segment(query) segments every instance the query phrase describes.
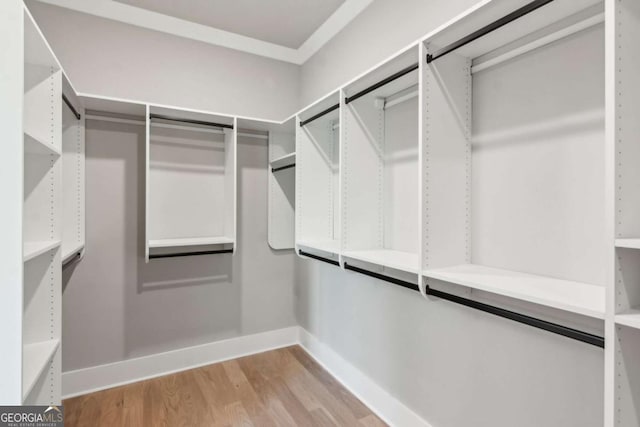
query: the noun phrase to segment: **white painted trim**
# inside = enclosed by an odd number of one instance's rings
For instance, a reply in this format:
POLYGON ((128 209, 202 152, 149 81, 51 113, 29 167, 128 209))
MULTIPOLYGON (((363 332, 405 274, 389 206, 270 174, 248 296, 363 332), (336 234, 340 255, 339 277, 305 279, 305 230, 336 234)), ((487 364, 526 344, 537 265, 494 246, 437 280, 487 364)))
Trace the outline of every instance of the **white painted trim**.
POLYGON ((287 328, 234 338, 215 342, 141 357, 62 373, 63 399, 136 382, 231 359, 297 344, 299 340, 299 327, 295 326, 287 328))
POLYGON ((373 0, 353 0, 345 1, 315 32, 297 49, 223 30, 111 0, 38 0, 41 2, 65 8, 79 12, 181 37, 273 59, 301 65, 318 51, 360 13, 371 4, 373 0))
POLYGON ((299 338, 301 347, 338 381, 354 395, 359 399, 380 418, 390 426, 409 427, 431 427, 431 425, 391 395, 363 373, 303 328, 300 328, 299 338))
POLYGON ((344 28, 357 16, 373 2, 373 0, 347 0, 301 45, 297 50, 298 56, 298 64, 303 64, 325 45, 329 41, 344 28))

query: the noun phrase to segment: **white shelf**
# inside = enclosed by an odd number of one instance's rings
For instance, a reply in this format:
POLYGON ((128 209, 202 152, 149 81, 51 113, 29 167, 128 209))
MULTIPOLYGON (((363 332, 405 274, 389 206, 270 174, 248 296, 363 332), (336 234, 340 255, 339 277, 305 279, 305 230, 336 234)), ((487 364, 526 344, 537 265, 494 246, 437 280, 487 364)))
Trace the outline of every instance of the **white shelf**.
POLYGON ((640 249, 640 238, 632 239, 634 238, 624 238, 622 239, 616 239, 615 242, 616 247, 621 248, 640 249))
POLYGON ((340 247, 340 242, 337 240, 321 240, 317 241, 300 241, 296 244, 300 247, 302 247, 334 254, 338 254, 340 247))
POLYGON ((76 254, 84 249, 84 243, 79 243, 74 246, 70 247, 71 248, 67 247, 63 244, 62 256, 62 264, 64 264, 71 258, 76 254))
POLYGON ((25 242, 23 248, 23 261, 26 262, 39 256, 47 252, 60 246, 61 244, 61 240, 54 240, 50 241, 25 242))
POLYGON ((615 323, 617 324, 626 326, 637 329, 640 329, 640 309, 630 309, 625 312, 615 315, 615 323))
POLYGON ((230 238, 221 236, 216 236, 214 237, 185 238, 165 239, 161 239, 149 240, 149 248, 158 248, 173 247, 192 246, 217 245, 222 244, 234 244, 234 240, 230 238))
POLYGON ((296 153, 294 152, 289 154, 288 154, 275 159, 270 162, 270 166, 274 169, 292 165, 293 164, 295 164, 296 160, 296 153))
POLYGON ((385 249, 378 250, 350 251, 343 253, 344 256, 349 258, 382 266, 417 274, 419 273, 419 268, 418 255, 414 253, 385 249))
POLYGON ((50 362, 59 346, 60 341, 56 339, 52 340, 44 341, 25 345, 23 355, 23 399, 27 397, 40 377, 46 370, 50 362))
POLYGON ((52 144, 46 143, 29 134, 28 132, 24 132, 24 146, 25 152, 33 154, 42 155, 52 155, 60 156, 61 154, 60 150, 52 144))
POLYGON ((600 319, 604 319, 605 305, 605 288, 595 285, 493 268, 470 264, 423 271, 423 276, 484 291, 583 315, 600 319))

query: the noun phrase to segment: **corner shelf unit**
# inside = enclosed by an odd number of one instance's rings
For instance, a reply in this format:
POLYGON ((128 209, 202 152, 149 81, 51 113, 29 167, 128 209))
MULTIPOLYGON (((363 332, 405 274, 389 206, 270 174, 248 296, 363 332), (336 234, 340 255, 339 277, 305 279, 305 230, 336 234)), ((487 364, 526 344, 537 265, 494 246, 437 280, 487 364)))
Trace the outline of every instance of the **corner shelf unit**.
POLYGON ((296 126, 296 207, 295 211, 296 221, 296 248, 303 246, 312 251, 320 250, 328 253, 331 258, 338 257, 340 245, 340 182, 339 178, 340 162, 340 93, 334 93, 298 115, 296 126))
POLYGON ((148 105, 146 117, 146 186, 146 259, 205 254, 234 252, 236 245, 236 214, 237 124, 235 118, 185 110, 148 105))
POLYGON ((22 323, 22 367, 13 367, 22 373, 22 386, 18 403, 48 405, 61 403, 61 354, 60 350, 61 328, 61 298, 62 194, 62 116, 63 102, 62 97, 63 71, 26 7, 24 13, 24 108, 23 115, 24 177, 23 221, 22 225, 23 243, 23 304, 22 323))

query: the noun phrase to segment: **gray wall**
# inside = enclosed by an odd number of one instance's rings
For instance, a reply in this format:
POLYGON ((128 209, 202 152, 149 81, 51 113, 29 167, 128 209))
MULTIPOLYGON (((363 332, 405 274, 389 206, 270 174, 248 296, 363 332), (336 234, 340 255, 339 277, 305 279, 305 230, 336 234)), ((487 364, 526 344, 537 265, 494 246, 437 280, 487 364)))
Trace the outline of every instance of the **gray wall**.
POLYGON ((29 7, 69 76, 77 91, 196 109, 267 119, 282 120, 297 110, 299 74, 299 66, 153 31, 29 0, 29 7))
POLYGON ((375 382, 436 427, 601 427, 603 418, 603 395, 604 353, 602 349, 437 299, 427 301, 416 292, 317 262, 299 260, 297 264, 297 317, 300 325, 371 378, 375 382))
POLYGON ((87 237, 86 256, 80 263, 64 272, 63 315, 63 372, 175 349, 294 325, 293 278, 295 255, 290 251, 272 251, 267 244, 267 146, 264 140, 240 138, 238 149, 238 252, 234 255, 217 255, 144 261, 144 127, 109 123, 89 120, 86 135, 86 157, 87 237))

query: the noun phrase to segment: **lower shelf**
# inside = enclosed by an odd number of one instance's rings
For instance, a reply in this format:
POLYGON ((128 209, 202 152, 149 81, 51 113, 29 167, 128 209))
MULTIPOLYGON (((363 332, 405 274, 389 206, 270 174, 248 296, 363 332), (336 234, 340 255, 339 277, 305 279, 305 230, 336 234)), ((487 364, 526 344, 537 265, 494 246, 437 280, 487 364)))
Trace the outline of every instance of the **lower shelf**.
POLYGON ((617 324, 626 326, 637 329, 640 329, 640 309, 631 309, 615 316, 615 323, 617 324))
POLYGON ((29 395, 38 380, 47 369, 59 346, 60 341, 56 339, 46 341, 38 342, 25 345, 23 351, 23 400, 29 395))
POLYGON ((222 236, 214 236, 210 237, 184 238, 160 239, 148 240, 149 248, 181 247, 188 246, 201 246, 223 244, 234 244, 234 239, 222 236))
POLYGON ((302 248, 306 248, 316 250, 333 254, 339 254, 340 250, 340 242, 337 240, 321 240, 317 241, 301 241, 297 242, 297 245, 302 248))
POLYGON ((387 249, 381 249, 377 250, 348 251, 343 253, 343 256, 356 260, 378 265, 411 273, 418 274, 419 272, 419 265, 418 256, 416 253, 412 253, 387 249))
POLYGON ((584 283, 493 268, 470 264, 423 271, 425 277, 436 279, 512 298, 558 309, 603 320, 605 311, 605 287, 584 283))
POLYGON ((26 262, 59 247, 61 243, 60 240, 50 240, 52 241, 47 241, 25 242, 23 245, 23 261, 26 262))
POLYGON ((622 239, 616 239, 615 242, 616 247, 621 248, 640 249, 640 238, 624 238, 622 239))
POLYGON ((74 245, 68 244, 64 244, 63 242, 62 261, 63 265, 64 264, 84 249, 84 243, 77 243, 74 245))

